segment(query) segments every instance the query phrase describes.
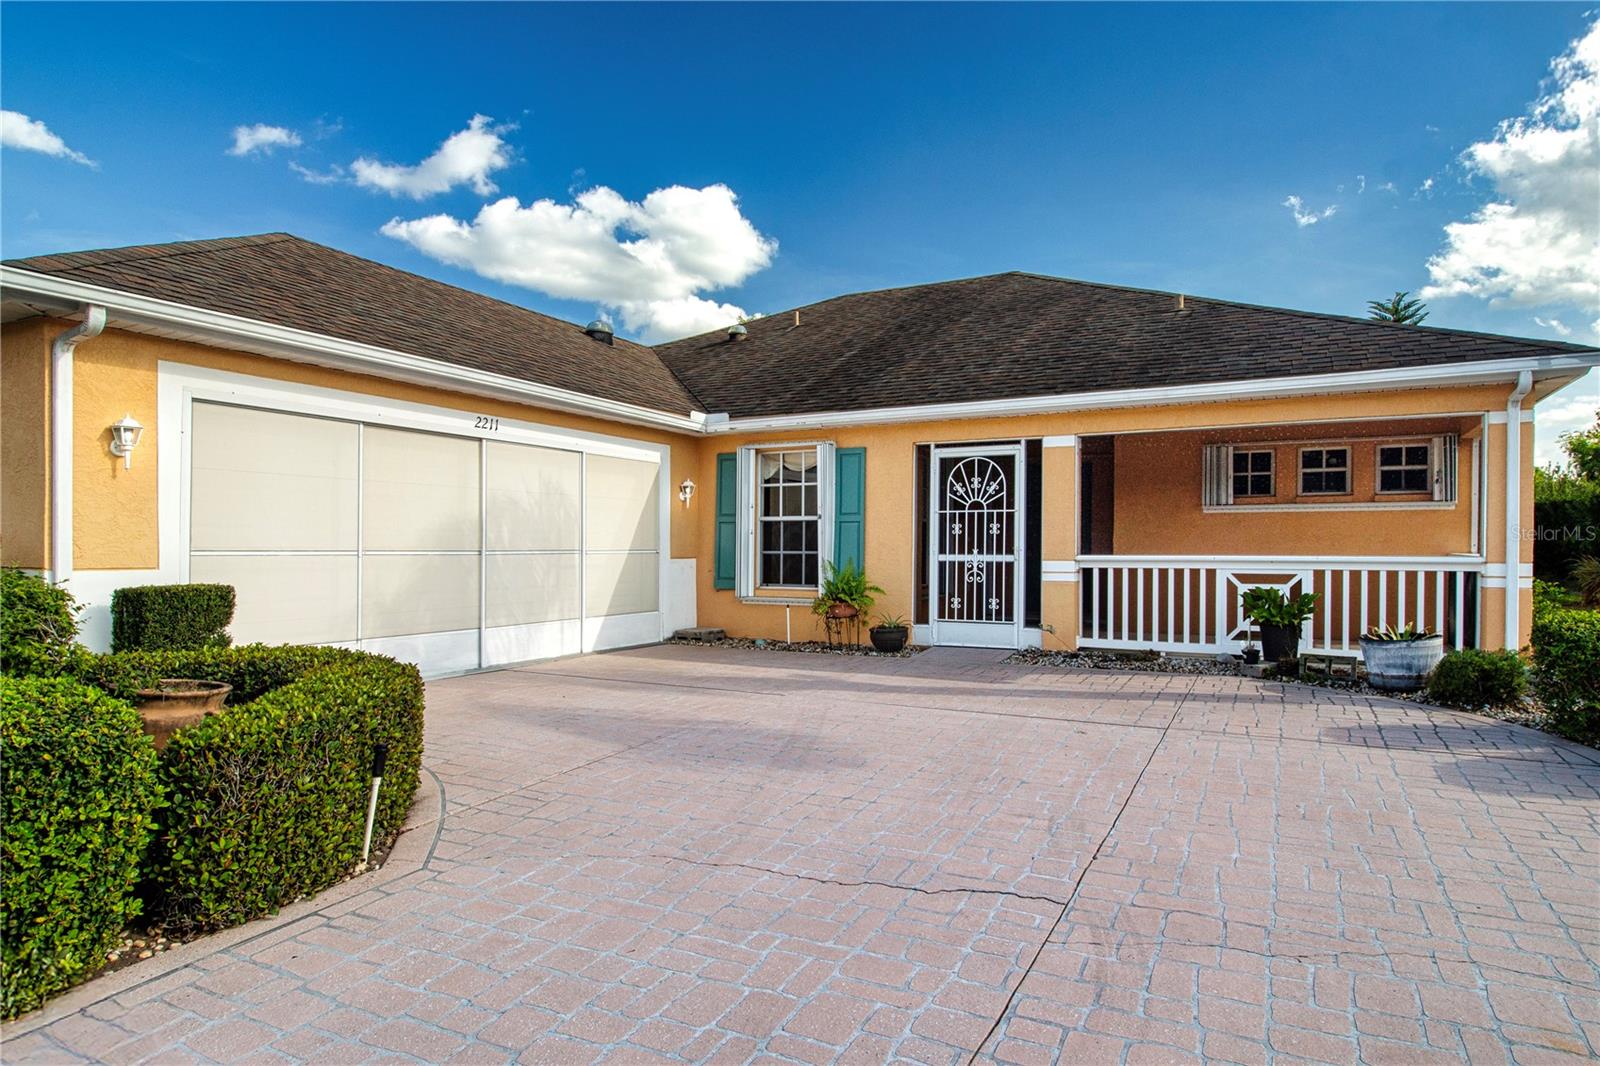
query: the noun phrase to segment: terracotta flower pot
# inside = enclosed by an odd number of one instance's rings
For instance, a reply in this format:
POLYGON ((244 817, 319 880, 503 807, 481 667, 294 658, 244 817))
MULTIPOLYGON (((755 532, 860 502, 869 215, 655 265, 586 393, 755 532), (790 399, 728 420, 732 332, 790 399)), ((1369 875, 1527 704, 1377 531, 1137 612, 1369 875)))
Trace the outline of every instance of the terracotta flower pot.
POLYGON ((847 603, 834 603, 827 608, 827 617, 835 619, 848 619, 857 617, 860 611, 854 606, 847 603))
POLYGON ((196 724, 208 715, 221 709, 232 688, 229 683, 190 679, 160 679, 155 688, 139 690, 136 695, 136 706, 141 716, 144 731, 153 738, 156 749, 162 750, 173 733, 182 728, 196 724))

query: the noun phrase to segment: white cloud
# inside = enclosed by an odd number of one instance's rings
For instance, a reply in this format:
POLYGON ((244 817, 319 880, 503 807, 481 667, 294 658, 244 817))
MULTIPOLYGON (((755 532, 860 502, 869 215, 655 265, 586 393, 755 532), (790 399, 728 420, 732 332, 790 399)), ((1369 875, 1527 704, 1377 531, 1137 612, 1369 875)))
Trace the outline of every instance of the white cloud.
POLYGON ((1300 227, 1305 227, 1313 225, 1322 220, 1333 216, 1338 210, 1337 204, 1330 205, 1319 212, 1312 210, 1307 210, 1301 197, 1294 195, 1290 195, 1282 202, 1282 206, 1288 207, 1291 211, 1295 222, 1300 227))
POLYGON ((1471 174, 1488 179, 1495 199, 1479 207, 1468 219, 1447 224, 1445 247, 1427 262, 1431 283, 1419 294, 1426 299, 1466 295, 1512 306, 1576 306, 1590 308, 1600 305, 1600 20, 1553 62, 1549 91, 1531 106, 1527 115, 1502 121, 1491 138, 1468 147, 1461 158, 1471 174))
POLYGON ((302 142, 300 135, 287 127, 259 124, 237 126, 233 131, 233 143, 226 154, 242 157, 253 153, 268 154, 279 148, 300 146, 302 142))
POLYGON ((37 152, 54 157, 64 158, 95 169, 98 165, 83 154, 72 149, 43 123, 14 110, 0 110, 0 145, 13 148, 37 152))
POLYGON ((515 129, 514 125, 494 126, 488 116, 474 115, 466 128, 449 136, 434 153, 416 165, 389 164, 363 157, 356 160, 350 167, 357 185, 419 200, 461 185, 469 185, 479 195, 488 196, 497 190, 489 175, 510 165, 513 157, 503 135, 515 129))
POLYGON ((1562 434, 1593 425, 1600 410, 1600 371, 1591 371, 1588 375, 1548 398, 1537 406, 1535 417, 1535 462, 1540 465, 1565 463, 1567 459, 1559 439, 1562 434))
POLYGON ((1394 182, 1388 180, 1379 186, 1378 190, 1392 194, 1398 194, 1398 189, 1394 182))
POLYGON ((346 179, 346 175, 343 169, 335 164, 325 171, 315 171, 292 160, 288 162, 289 169, 310 184, 325 185, 338 183, 346 179))
POLYGON ((1366 176, 1359 174, 1356 176, 1358 185, 1357 191, 1358 195, 1364 193, 1366 189, 1366 176))
POLYGON ((1566 325, 1559 319, 1553 318, 1546 319, 1535 315, 1534 320, 1539 326, 1552 330, 1562 337, 1566 337, 1572 334, 1572 328, 1566 325))
POLYGON ((677 185, 660 189, 633 203, 608 187, 595 187, 580 193, 570 205, 544 199, 523 206, 512 196, 484 205, 471 222, 442 214, 411 220, 392 219, 381 232, 407 242, 433 258, 471 270, 483 276, 562 298, 592 301, 619 314, 626 328, 653 342, 729 326, 745 314, 741 307, 705 298, 702 293, 737 285, 770 264, 778 244, 760 233, 741 212, 734 192, 723 184, 696 189, 677 185))

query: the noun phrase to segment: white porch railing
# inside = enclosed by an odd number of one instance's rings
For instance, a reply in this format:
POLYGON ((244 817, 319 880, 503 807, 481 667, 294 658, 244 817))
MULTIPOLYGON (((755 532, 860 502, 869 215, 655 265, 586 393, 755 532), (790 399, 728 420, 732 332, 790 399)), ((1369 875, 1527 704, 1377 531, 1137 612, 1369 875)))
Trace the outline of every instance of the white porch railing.
POLYGON ((1468 557, 1277 557, 1102 555, 1078 557, 1081 620, 1078 644, 1090 648, 1203 653, 1238 652, 1253 633, 1239 603, 1244 592, 1253 587, 1277 587, 1290 596, 1309 591, 1321 594, 1315 615, 1304 624, 1301 649, 1315 654, 1358 655, 1360 634, 1373 626, 1410 624, 1444 634, 1447 648, 1477 645, 1479 587, 1484 560, 1468 557))

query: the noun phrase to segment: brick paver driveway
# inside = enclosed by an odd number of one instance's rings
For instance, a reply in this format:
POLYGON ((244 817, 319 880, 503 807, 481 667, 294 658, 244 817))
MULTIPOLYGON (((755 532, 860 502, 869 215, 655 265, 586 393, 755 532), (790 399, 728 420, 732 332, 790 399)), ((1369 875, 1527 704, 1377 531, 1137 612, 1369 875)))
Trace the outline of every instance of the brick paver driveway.
POLYGON ((1222 678, 1053 671, 998 665, 996 655, 940 650, 902 661, 663 647, 438 682, 430 686, 427 764, 442 782, 448 812, 423 866, 227 946, 197 951, 193 963, 109 996, 80 990, 74 1013, 12 1028, 5 1058, 424 1060, 713 1059, 1138 1062, 1206 1057, 1219 1061, 1541 1061, 1600 1052, 1600 921, 1596 888, 1600 769, 1595 753, 1523 729, 1392 702, 1222 678))

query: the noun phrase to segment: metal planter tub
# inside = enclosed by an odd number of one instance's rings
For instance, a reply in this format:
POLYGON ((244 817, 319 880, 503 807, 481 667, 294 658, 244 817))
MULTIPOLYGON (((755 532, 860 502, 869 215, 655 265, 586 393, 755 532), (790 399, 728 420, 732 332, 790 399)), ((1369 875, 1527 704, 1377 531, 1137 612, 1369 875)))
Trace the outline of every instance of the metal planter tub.
POLYGON ((1392 691, 1411 691, 1421 688, 1428 676, 1443 657, 1443 636, 1437 634, 1410 640, 1376 640, 1362 636, 1360 645, 1370 684, 1376 688, 1392 691))

